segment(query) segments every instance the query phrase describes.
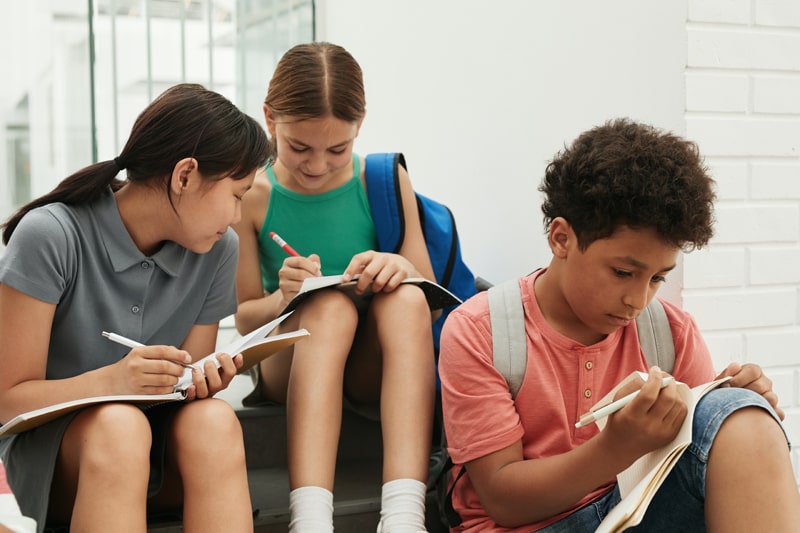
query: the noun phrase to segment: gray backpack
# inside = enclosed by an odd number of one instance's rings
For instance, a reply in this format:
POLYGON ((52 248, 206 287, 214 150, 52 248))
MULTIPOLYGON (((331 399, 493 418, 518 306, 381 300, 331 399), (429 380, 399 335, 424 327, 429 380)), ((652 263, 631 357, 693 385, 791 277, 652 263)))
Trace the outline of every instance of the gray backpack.
MULTIPOLYGON (((512 279, 488 289, 488 299, 492 331, 493 351, 493 365, 506 379, 512 398, 516 397, 525 375, 527 363, 526 335, 524 323, 524 313, 518 279, 512 279)), ((675 355, 673 339, 667 316, 662 304, 655 297, 636 319, 639 341, 649 366, 656 365, 670 374, 674 366, 675 355)), ((466 471, 462 466, 453 485, 449 486, 449 472, 454 464, 448 454, 443 467, 436 480, 440 517, 445 524, 452 528, 461 524, 461 518, 452 506, 452 491, 457 481, 466 471)))
MULTIPOLYGON (((495 368, 506 378, 512 398, 515 398, 524 378, 527 363, 526 336, 519 280, 513 279, 488 289, 488 298, 492 329, 493 351, 493 361, 495 368)), ((673 340, 667 317, 662 304, 656 297, 636 319, 639 340, 645 356, 650 366, 656 365, 663 370, 669 373, 673 371, 675 356, 673 340)))

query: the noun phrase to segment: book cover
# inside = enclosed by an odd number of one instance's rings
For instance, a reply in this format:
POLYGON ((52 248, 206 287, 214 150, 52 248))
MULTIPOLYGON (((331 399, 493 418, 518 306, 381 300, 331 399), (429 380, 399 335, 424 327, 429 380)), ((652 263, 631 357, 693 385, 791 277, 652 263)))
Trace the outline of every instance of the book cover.
MULTIPOLYGON (((334 287, 348 294, 359 308, 367 303, 372 293, 359 294, 354 293, 358 276, 347 282, 342 282, 342 275, 334 275, 332 276, 322 276, 305 278, 299 292, 289 303, 282 313, 287 313, 293 310, 313 292, 321 289, 334 287)), ((403 280, 400 284, 413 284, 419 287, 424 293, 430 309, 432 311, 463 303, 460 299, 441 285, 421 277, 413 277, 403 280)))

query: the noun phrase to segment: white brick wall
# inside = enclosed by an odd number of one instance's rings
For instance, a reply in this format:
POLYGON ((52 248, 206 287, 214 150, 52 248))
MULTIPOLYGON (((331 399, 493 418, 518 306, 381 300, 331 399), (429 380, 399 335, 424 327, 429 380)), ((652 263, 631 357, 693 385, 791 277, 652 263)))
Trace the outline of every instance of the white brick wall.
POLYGON ((685 256, 683 306, 692 313, 706 336, 716 366, 721 369, 730 361, 753 362, 762 366, 770 378, 786 412, 786 427, 795 446, 793 456, 796 472, 800 476, 800 260, 800 3, 796 0, 689 0, 687 25, 686 136, 698 142, 718 183, 717 233, 708 249, 685 256))

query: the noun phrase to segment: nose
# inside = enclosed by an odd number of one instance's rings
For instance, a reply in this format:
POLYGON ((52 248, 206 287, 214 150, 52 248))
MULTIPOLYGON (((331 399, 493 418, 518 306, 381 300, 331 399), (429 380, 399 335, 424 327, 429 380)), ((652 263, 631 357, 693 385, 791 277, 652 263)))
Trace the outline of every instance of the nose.
POLYGON ((638 288, 630 290, 623 296, 623 302, 626 306, 631 308, 638 312, 644 309, 647 305, 650 299, 650 294, 649 287, 642 288, 644 289, 638 288))
POLYGON ((324 153, 313 153, 309 158, 307 164, 307 171, 311 174, 318 175, 324 173, 327 167, 327 162, 324 153))

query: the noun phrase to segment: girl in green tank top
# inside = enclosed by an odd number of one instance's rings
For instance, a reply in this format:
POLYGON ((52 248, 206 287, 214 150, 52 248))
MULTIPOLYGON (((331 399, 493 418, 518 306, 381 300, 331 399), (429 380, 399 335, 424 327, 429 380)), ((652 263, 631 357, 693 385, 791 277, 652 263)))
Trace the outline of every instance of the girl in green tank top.
POLYGON ((305 277, 342 274, 346 281, 359 274, 358 290, 372 293, 365 310, 359 311, 348 296, 334 289, 319 291, 299 305, 281 326, 287 329, 306 328, 310 337, 263 361, 258 370, 258 385, 246 402, 268 401, 287 403, 291 521, 290 532, 332 532, 334 474, 343 405, 380 418, 383 432, 383 481, 379 532, 406 533, 425 531, 425 504, 435 393, 435 368, 431 329, 432 317, 424 295, 418 287, 399 283, 410 276, 435 280, 418 217, 412 185, 404 169, 399 169, 401 195, 405 213, 405 238, 397 254, 377 252, 376 233, 365 192, 363 162, 352 150, 366 111, 361 69, 346 50, 326 42, 294 46, 278 63, 263 107, 267 128, 278 153, 273 165, 257 178, 253 190, 244 197, 241 222, 235 226, 241 240, 237 277, 239 306, 236 316, 237 329, 244 334, 277 317, 298 291, 305 277), (290 256, 269 237, 275 231, 298 253, 290 256))

